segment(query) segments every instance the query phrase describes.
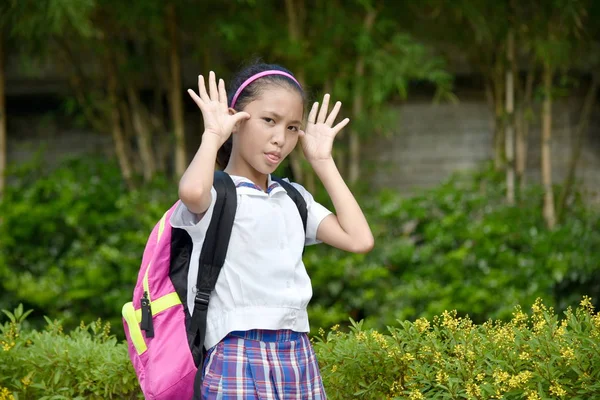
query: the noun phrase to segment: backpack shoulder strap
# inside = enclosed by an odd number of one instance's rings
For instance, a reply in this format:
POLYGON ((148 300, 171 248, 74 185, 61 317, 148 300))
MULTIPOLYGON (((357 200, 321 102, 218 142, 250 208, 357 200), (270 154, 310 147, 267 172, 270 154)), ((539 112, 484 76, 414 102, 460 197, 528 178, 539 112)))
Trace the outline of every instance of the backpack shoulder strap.
POLYGON ((297 207, 300 214, 305 232, 306 232, 307 218, 307 208, 306 201, 298 190, 290 183, 279 177, 271 176, 272 180, 278 182, 286 191, 289 197, 293 200, 297 207))
POLYGON ((216 189, 217 197, 212 216, 202 248, 199 262, 202 273, 198 274, 197 288, 199 291, 204 290, 212 291, 213 290, 221 268, 225 260, 227 252, 232 228, 237 208, 237 194, 235 184, 231 178, 227 173, 220 171, 215 171, 213 187, 216 189))
POLYGON ((210 295, 216 284, 221 269, 225 260, 237 207, 237 194, 235 184, 227 173, 220 171, 215 171, 213 186, 217 192, 217 196, 212 215, 200 255, 195 297, 194 308, 187 331, 189 344, 198 372, 195 377, 194 390, 194 399, 200 392, 202 381, 202 370, 204 351, 204 340, 206 331, 207 313, 210 295))

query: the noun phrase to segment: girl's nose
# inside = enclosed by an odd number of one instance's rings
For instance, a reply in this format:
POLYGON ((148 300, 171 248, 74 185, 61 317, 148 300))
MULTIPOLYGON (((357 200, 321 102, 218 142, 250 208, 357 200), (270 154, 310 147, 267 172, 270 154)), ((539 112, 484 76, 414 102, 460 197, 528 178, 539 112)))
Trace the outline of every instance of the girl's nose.
POLYGON ((285 129, 276 129, 276 131, 273 136, 272 139, 272 143, 278 146, 283 146, 285 143, 285 137, 286 137, 285 133, 285 129))

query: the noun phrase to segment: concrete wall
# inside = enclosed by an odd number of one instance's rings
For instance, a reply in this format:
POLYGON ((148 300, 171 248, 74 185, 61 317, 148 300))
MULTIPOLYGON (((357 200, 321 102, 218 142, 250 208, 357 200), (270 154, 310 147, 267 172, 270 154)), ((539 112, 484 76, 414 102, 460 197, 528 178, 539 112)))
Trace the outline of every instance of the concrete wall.
MULTIPOLYGON (((456 104, 444 104, 434 105, 429 102, 413 102, 398 107, 399 122, 398 127, 390 138, 379 138, 368 145, 365 154, 374 166, 373 179, 377 186, 395 187, 408 193, 417 188, 435 185, 455 171, 473 168, 493 157, 493 136, 492 115, 486 104, 480 100, 466 100, 456 104)), ((566 174, 573 141, 572 135, 578 122, 581 105, 577 98, 555 103, 553 110, 552 170, 554 182, 561 182, 566 174)), ((589 128, 586 132, 577 177, 593 194, 597 194, 600 189, 600 114, 597 106, 589 128)), ((533 182, 540 182, 540 123, 539 118, 531 123, 528 145, 527 179, 533 182)))
MULTIPOLYGON (((398 121, 397 126, 390 138, 378 138, 364 147, 365 164, 373 165, 373 180, 376 186, 396 188, 408 194, 416 188, 434 186, 455 171, 473 168, 491 158, 493 136, 490 111, 482 99, 467 99, 455 104, 441 104, 435 105, 428 101, 417 100, 398 107, 398 121)), ((58 163, 62 157, 74 154, 101 153, 108 157, 113 155, 112 141, 110 137, 77 127, 72 121, 63 117, 54 117, 22 106, 20 112, 9 113, 8 134, 9 163, 27 160, 41 144, 45 146, 47 159, 53 163, 58 163)), ((577 98, 557 102, 554 107, 552 152, 554 182, 560 182, 564 178, 571 149, 572 134, 578 121, 581 106, 577 98)), ((596 108, 591 125, 586 134, 578 176, 590 190, 597 193, 600 189, 600 116, 596 108)), ((540 143, 539 119, 532 124, 529 142, 528 169, 528 179, 539 183, 540 143)), ((199 140, 200 114, 195 110, 186 115, 188 142, 190 148, 197 146, 199 140)))

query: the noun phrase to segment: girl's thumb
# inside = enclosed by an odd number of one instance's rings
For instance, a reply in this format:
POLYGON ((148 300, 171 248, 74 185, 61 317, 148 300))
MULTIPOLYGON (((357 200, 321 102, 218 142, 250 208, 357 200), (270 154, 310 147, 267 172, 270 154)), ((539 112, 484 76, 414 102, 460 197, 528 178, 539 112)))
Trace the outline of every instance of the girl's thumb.
POLYGON ((250 118, 250 116, 248 113, 244 112, 239 112, 234 115, 235 121, 236 123, 242 121, 242 120, 246 120, 250 118))

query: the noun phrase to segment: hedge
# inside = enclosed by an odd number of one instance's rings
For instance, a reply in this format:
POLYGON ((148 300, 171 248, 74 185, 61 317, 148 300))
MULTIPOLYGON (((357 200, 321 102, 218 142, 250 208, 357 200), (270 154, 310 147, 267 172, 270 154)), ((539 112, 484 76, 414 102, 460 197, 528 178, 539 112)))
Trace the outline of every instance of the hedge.
MULTIPOLYGON (((362 321, 352 323, 349 329, 335 326, 312 337, 329 399, 528 399, 591 399, 600 397, 600 314, 595 311, 590 298, 585 295, 575 310, 568 308, 561 316, 538 299, 527 313, 517 306, 508 321, 490 320, 477 325, 467 316, 459 316, 456 311, 446 311, 429 319, 401 320, 384 331, 364 328, 362 321)), ((3 311, 8 318, 0 327, 0 400, 15 399, 127 399, 142 398, 133 369, 128 358, 125 343, 116 339, 109 324, 99 320, 64 333, 58 321, 47 319, 47 327, 40 331, 28 328, 27 315, 21 306, 12 312, 3 311)))

